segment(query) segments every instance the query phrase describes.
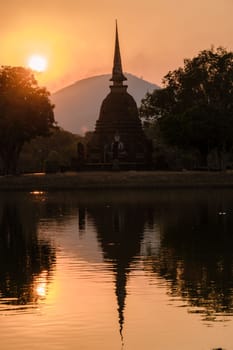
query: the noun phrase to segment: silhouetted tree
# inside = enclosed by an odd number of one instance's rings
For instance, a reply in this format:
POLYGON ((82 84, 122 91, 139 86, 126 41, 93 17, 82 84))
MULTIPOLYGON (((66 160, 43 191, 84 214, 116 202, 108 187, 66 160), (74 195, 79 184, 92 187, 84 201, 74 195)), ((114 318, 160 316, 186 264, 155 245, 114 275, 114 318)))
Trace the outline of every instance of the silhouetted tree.
POLYGON ((82 142, 83 138, 81 136, 73 134, 58 127, 55 127, 51 132, 50 137, 37 137, 30 141, 25 143, 22 150, 19 163, 19 168, 26 172, 34 172, 43 171, 46 162, 50 157, 52 153, 56 152, 58 155, 57 159, 59 160, 59 168, 69 169, 73 158, 77 157, 77 146, 78 142, 82 142))
POLYGON ((209 151, 216 149, 220 157, 233 146, 233 52, 227 52, 224 48, 220 48, 201 51, 197 56, 192 59, 184 59, 184 67, 168 73, 163 80, 164 88, 147 94, 143 100, 140 109, 141 116, 147 119, 157 122, 157 125, 166 141, 171 144, 186 149, 198 149, 205 160, 209 151))
POLYGON ((37 136, 45 136, 49 135, 50 129, 54 126, 54 122, 53 106, 50 101, 49 96, 49 92, 44 88, 39 86, 31 70, 21 67, 2 66, 0 69, 0 155, 3 165, 5 174, 12 174, 16 172, 17 163, 22 147, 26 141, 28 141, 37 136))

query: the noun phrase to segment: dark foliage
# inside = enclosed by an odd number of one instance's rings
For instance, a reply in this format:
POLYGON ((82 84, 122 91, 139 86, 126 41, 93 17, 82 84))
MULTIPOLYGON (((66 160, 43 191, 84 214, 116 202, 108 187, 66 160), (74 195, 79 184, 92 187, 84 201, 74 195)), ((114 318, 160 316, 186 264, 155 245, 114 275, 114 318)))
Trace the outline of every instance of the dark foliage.
POLYGON ((33 75, 31 70, 20 67, 1 66, 0 71, 0 155, 4 168, 4 174, 13 174, 16 172, 18 159, 22 148, 25 142, 29 141, 37 136, 45 136, 49 135, 51 128, 55 125, 53 110, 53 106, 50 101, 49 96, 49 92, 44 88, 39 87, 37 82, 33 75))
POLYGON ((77 158, 77 147, 78 143, 83 141, 83 139, 80 135, 75 135, 56 126, 51 132, 50 136, 46 137, 40 136, 35 138, 29 142, 26 142, 22 149, 19 162, 19 168, 21 172, 40 172, 46 170, 46 164, 52 163, 56 163, 57 171, 64 170, 71 170, 72 160, 73 159, 77 158))
POLYGON ((233 52, 228 52, 224 48, 220 48, 201 51, 197 56, 192 59, 184 59, 184 67, 168 73, 163 80, 164 88, 147 94, 143 100, 140 109, 141 117, 157 122, 157 126, 160 130, 164 138, 168 143, 184 149, 197 149, 203 157, 207 157, 208 153, 214 149, 221 155, 232 148, 233 142, 233 52))

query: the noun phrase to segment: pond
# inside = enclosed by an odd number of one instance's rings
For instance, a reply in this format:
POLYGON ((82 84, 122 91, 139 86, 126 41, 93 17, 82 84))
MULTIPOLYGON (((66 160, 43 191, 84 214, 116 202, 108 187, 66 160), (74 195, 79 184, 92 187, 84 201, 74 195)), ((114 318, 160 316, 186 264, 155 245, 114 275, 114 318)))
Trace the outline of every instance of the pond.
POLYGON ((105 191, 6 193, 0 193, 0 350, 28 350, 34 349, 53 350, 72 349, 87 350, 143 350, 179 350, 193 350, 221 348, 227 350, 233 350, 233 190, 191 190, 125 191, 105 191))

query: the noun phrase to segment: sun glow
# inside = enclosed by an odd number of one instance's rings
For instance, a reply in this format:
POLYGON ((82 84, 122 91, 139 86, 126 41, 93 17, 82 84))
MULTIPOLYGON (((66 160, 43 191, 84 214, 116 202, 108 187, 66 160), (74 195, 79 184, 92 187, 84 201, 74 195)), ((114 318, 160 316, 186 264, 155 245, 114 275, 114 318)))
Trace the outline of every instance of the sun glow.
POLYGON ((27 66, 34 71, 39 72, 44 72, 47 68, 48 64, 47 60, 44 56, 38 55, 33 55, 29 57, 27 66))

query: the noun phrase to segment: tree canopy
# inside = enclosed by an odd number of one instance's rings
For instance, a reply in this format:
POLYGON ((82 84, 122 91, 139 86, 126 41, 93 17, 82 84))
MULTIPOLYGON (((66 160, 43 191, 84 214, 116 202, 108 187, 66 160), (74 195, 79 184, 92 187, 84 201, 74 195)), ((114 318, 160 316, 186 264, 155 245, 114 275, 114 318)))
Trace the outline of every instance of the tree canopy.
POLYGON ((77 155, 77 146, 79 142, 83 142, 83 137, 76 135, 57 127, 52 130, 49 137, 37 137, 30 141, 31 142, 26 142, 22 149, 19 164, 19 169, 23 172, 40 172, 46 170, 46 165, 51 161, 51 157, 56 155, 55 160, 60 170, 65 169, 69 170, 72 169, 73 162, 77 155))
POLYGON ((46 88, 39 86, 31 70, 21 67, 2 66, 0 69, 0 155, 3 165, 5 173, 14 173, 16 170, 17 162, 22 148, 25 142, 29 141, 37 136, 45 136, 49 135, 51 129, 55 124, 53 110, 53 106, 50 101, 50 95, 46 88))
POLYGON ((233 147, 233 52, 228 52, 225 48, 219 47, 220 48, 201 51, 197 56, 192 59, 184 59, 184 66, 168 73, 163 80, 163 88, 147 94, 143 100, 140 109, 140 115, 144 118, 157 122, 157 124, 168 143, 184 148, 194 148, 199 150, 202 155, 206 156, 210 150, 216 149, 219 152, 224 152, 233 147))

